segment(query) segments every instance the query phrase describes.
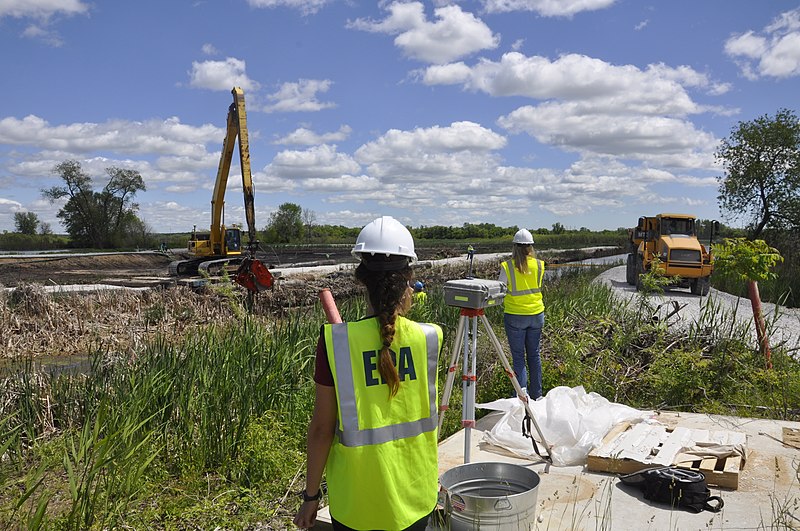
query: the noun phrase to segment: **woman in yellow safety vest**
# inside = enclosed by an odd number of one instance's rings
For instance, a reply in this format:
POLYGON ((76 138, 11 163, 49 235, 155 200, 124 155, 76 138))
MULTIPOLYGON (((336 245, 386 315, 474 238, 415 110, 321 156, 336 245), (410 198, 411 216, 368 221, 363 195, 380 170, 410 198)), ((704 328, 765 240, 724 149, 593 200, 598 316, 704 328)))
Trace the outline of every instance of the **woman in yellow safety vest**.
POLYGON ((504 325, 512 356, 513 368, 520 386, 526 389, 529 396, 534 399, 542 397, 542 378, 541 361, 539 352, 541 333, 544 323, 544 305, 541 292, 544 272, 544 262, 533 257, 533 237, 527 229, 520 229, 514 236, 512 258, 502 263, 498 280, 507 284, 507 292, 504 298, 504 325))
POLYGON ((293 521, 300 528, 314 527, 319 503, 323 470, 326 476, 331 519, 334 529, 424 530, 437 502, 438 484, 438 453, 437 440, 438 408, 437 365, 442 343, 442 330, 438 325, 417 323, 402 317, 411 305, 413 274, 409 264, 416 259, 413 239, 408 229, 392 217, 384 216, 363 227, 352 252, 360 261, 354 276, 367 288, 367 317, 356 321, 323 325, 317 348, 315 373, 316 399, 307 439, 307 469, 303 503, 293 521))

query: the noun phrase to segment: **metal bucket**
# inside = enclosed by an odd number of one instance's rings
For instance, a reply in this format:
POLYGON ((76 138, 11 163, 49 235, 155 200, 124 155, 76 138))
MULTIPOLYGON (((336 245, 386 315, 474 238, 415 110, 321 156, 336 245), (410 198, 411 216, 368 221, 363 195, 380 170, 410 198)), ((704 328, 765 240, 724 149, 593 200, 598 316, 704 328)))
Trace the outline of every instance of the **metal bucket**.
POLYGON ((529 530, 535 525, 538 488, 540 481, 539 475, 534 471, 517 464, 493 462, 479 462, 456 466, 442 474, 440 478, 441 494, 450 530, 529 530))

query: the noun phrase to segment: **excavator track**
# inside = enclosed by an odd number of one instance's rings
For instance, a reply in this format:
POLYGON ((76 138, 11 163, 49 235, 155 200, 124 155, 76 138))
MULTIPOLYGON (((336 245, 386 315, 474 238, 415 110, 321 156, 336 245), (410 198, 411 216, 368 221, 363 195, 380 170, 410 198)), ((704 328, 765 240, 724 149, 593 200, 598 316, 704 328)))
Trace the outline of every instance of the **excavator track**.
POLYGON ((204 261, 198 265, 198 274, 205 276, 218 276, 229 266, 237 266, 242 263, 243 258, 240 256, 204 261))

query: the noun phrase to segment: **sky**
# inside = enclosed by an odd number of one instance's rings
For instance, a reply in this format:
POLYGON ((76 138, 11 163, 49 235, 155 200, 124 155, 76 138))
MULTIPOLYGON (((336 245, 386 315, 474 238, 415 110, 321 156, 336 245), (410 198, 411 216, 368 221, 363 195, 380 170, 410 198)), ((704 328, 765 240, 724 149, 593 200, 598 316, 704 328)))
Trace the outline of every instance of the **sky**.
MULTIPOLYGON (((56 215, 64 203, 46 201, 41 190, 64 184, 52 168, 66 160, 77 160, 99 190, 107 183, 106 167, 138 170, 147 188, 136 195, 140 218, 156 233, 186 232, 210 226, 210 204, 234 85, 245 92, 258 229, 262 229, 281 203, 298 203, 317 223, 359 227, 381 215, 391 215, 412 227, 489 222, 503 227, 616 229, 635 225, 639 216, 668 212, 688 213, 738 226, 744 221, 718 211, 720 167, 714 151, 739 123, 788 109, 797 113, 800 100, 800 0, 481 0, 471 1, 241 0, 0 0, 0 232, 15 230, 14 213, 33 212, 56 233, 66 232, 56 215)), ((225 224, 244 223, 242 184, 236 155, 225 198, 225 224)))

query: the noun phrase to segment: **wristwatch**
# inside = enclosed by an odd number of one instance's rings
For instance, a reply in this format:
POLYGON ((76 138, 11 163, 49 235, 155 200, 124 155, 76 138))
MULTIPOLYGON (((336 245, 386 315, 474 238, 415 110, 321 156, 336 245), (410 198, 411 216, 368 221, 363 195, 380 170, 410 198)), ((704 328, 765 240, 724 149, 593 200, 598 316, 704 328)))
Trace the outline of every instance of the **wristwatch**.
POLYGON ((305 502, 315 501, 320 500, 322 496, 322 492, 320 488, 315 496, 311 496, 309 495, 306 489, 305 488, 302 492, 303 500, 305 502))

